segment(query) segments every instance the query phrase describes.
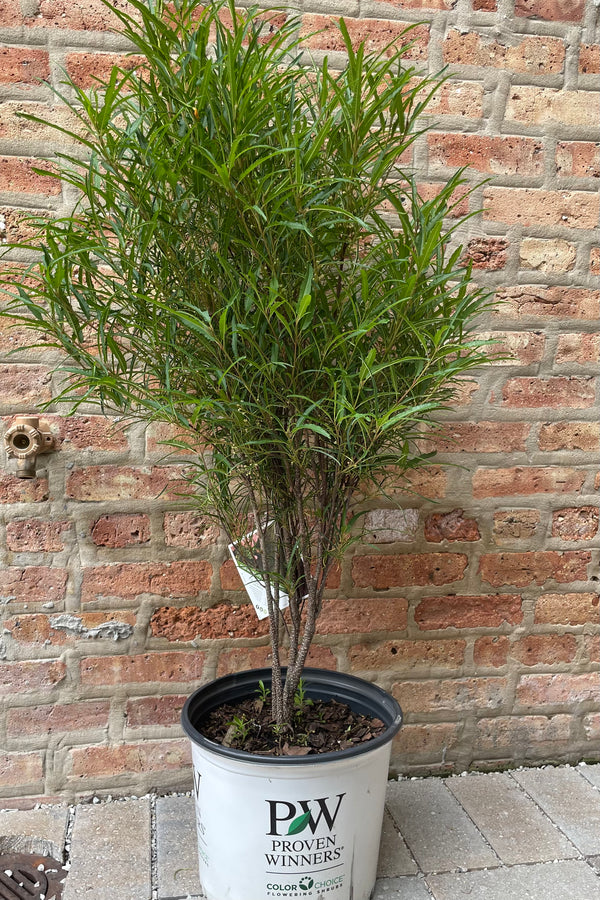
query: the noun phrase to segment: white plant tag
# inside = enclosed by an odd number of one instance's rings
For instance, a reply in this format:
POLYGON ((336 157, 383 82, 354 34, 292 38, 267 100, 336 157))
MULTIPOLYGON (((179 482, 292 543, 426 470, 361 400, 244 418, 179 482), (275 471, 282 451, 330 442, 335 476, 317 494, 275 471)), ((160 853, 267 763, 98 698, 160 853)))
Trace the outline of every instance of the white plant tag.
MULTIPOLYGON (((266 589, 265 583, 257 578, 236 556, 236 544, 228 544, 228 548, 239 575, 254 607, 259 621, 269 617, 266 589)), ((279 599, 279 607, 281 611, 289 606, 289 598, 287 594, 280 592, 279 599)), ((241 540, 251 546, 255 543, 256 532, 250 532, 241 540)))

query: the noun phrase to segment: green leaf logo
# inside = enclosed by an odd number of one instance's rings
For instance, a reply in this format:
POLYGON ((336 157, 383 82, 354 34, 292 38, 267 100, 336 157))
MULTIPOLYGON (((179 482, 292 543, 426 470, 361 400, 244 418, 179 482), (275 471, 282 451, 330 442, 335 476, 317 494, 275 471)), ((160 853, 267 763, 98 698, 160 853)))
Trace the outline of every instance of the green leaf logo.
POLYGON ((311 814, 309 810, 293 820, 290 824, 289 829, 287 833, 289 835, 294 835, 300 833, 307 827, 311 814))

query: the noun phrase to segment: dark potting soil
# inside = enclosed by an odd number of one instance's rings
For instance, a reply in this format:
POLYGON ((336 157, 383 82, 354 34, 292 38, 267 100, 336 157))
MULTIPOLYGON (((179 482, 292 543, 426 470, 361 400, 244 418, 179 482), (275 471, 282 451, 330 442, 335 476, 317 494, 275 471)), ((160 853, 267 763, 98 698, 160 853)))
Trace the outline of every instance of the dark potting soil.
POLYGON ((256 754, 271 756, 302 756, 342 750, 373 739, 385 729, 384 723, 379 719, 356 713, 348 706, 335 700, 308 700, 294 710, 292 724, 278 727, 272 718, 270 701, 249 698, 234 704, 225 704, 216 708, 199 723, 198 730, 211 741, 236 749, 256 754))

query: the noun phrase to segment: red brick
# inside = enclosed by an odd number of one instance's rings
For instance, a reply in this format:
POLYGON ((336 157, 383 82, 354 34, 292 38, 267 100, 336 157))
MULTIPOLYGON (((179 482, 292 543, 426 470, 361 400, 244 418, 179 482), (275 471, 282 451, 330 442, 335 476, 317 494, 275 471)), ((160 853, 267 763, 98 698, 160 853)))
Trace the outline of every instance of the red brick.
POLYGON ((167 695, 159 697, 147 697, 130 699, 127 704, 126 711, 126 726, 131 728, 148 725, 154 726, 158 725, 162 726, 179 725, 182 708, 188 695, 167 695))
POLYGON ((487 554, 482 555, 479 570, 482 580, 496 587, 507 585, 523 587, 533 584, 541 585, 551 580, 561 583, 568 583, 579 580, 587 580, 587 567, 591 560, 590 552, 583 551, 530 551, 522 552, 487 554))
POLYGON ((23 16, 18 3, 15 4, 15 0, 0 0, 0 26, 6 26, 13 27, 23 25, 23 16))
POLYGON ((542 467, 526 467, 518 466, 504 469, 478 468, 473 477, 473 497, 478 498, 500 496, 523 495, 542 493, 567 493, 576 492, 580 490, 585 480, 585 472, 572 468, 556 466, 542 467))
POLYGON ((439 434, 433 433, 431 438, 427 438, 427 443, 441 453, 476 453, 522 451, 526 449, 525 444, 530 428, 529 423, 517 422, 503 422, 485 421, 483 422, 460 422, 444 423, 439 434))
POLYGON ((493 537, 495 543, 499 545, 516 540, 529 540, 537 532, 540 521, 540 511, 531 509, 515 509, 511 510, 504 510, 494 513, 493 537))
POLYGON ((396 473, 390 469, 388 480, 385 485, 385 490, 395 497, 405 495, 414 500, 415 495, 432 500, 441 499, 445 496, 447 488, 447 475, 441 467, 435 466, 428 466, 403 473, 396 473))
MULTIPOLYGON (((49 55, 46 51, 30 48, 5 46, 0 49, 0 82, 8 83, 37 85, 40 80, 48 81, 50 76, 49 55)), ((2 7, 0 4, 0 24, 5 24, 2 20, 2 7)), ((8 0, 9 3, 15 0, 8 0)))
POLYGON ((540 596, 536 602, 534 624, 570 625, 574 626, 597 622, 599 618, 599 608, 600 596, 596 593, 547 593, 540 596))
POLYGON ((517 625, 523 620, 521 595, 503 594, 492 595, 467 596, 455 595, 424 598, 417 606, 415 612, 415 621, 421 630, 433 630, 451 628, 499 627, 505 624, 517 625))
POLYGON ((58 135, 57 131, 48 122, 67 128, 77 133, 83 127, 72 112, 66 107, 59 105, 53 106, 43 103, 36 103, 24 101, 6 101, 0 109, 0 138, 7 140, 24 140, 38 142, 40 151, 44 153, 50 152, 54 147, 73 145, 74 139, 62 134, 58 135), (41 122, 34 122, 20 118, 24 112, 41 118, 41 122))
POLYGON ((0 395, 2 399, 2 406, 7 410, 14 412, 20 407, 27 410, 51 399, 50 372, 47 366, 15 364, 2 364, 0 368, 0 395))
POLYGON ((529 715, 523 716, 484 718, 477 723, 476 748, 483 753, 499 753, 513 755, 516 759, 551 758, 554 752, 572 749, 571 728, 572 717, 568 715, 557 715, 550 717, 529 715))
MULTIPOLYGON (((468 215, 469 209, 469 191, 463 184, 456 188, 448 199, 448 205, 446 214, 448 218, 455 218, 468 215)), ((428 202, 434 200, 440 193, 444 185, 441 181, 418 182, 416 188, 421 199, 428 202)), ((377 208, 378 212, 391 218, 397 221, 397 216, 395 208, 390 200, 383 200, 377 208)))
POLYGON ((11 633, 14 640, 26 644, 56 646, 92 639, 105 639, 113 641, 124 631, 126 637, 131 633, 135 624, 135 614, 124 611, 86 613, 79 615, 71 614, 66 618, 56 614, 20 614, 6 620, 4 624, 11 633))
POLYGON ((181 597, 190 598, 210 589, 212 572, 212 565, 207 561, 176 561, 172 563, 136 563, 105 565, 84 569, 81 597, 83 603, 112 598, 135 602, 143 593, 164 597, 181 597))
POLYGON ((32 223, 32 216, 34 215, 38 218, 48 218, 48 214, 40 210, 33 211, 13 207, 5 206, 0 209, 0 214, 3 218, 4 229, 2 235, 7 243, 13 243, 26 242, 37 239, 37 226, 32 223))
POLYGON ((398 542, 410 543, 415 541, 419 527, 419 510, 412 508, 399 508, 395 509, 381 508, 376 508, 368 511, 364 519, 364 528, 363 541, 368 544, 386 544, 398 542))
MULTIPOLYGON (((360 19, 346 18, 345 22, 354 48, 364 41, 367 52, 379 52, 389 46, 388 56, 398 48, 411 44, 410 48, 406 54, 405 59, 420 60, 426 57, 429 35, 429 27, 423 24, 417 25, 407 32, 408 23, 375 19, 360 19)), ((337 18, 332 16, 312 14, 305 14, 302 18, 301 36, 304 37, 304 46, 312 50, 337 51, 346 51, 342 36, 337 26, 337 18)))
POLYGON ((393 757, 398 759, 398 765, 408 771, 411 764, 428 762, 438 764, 454 746, 458 744, 461 735, 462 725, 450 723, 405 724, 393 740, 393 757))
POLYGON ((317 625, 317 634, 334 634, 402 631, 406 629, 408 604, 405 598, 368 598, 348 599, 342 598, 324 599, 317 625))
POLYGON ((183 493, 191 493, 191 486, 184 481, 182 469, 176 466, 157 467, 135 467, 111 465, 78 468, 67 478, 66 496, 70 499, 89 502, 132 500, 151 500, 155 499, 170 500, 179 499, 183 493))
POLYGON ((250 604, 235 606, 225 603, 221 603, 201 611, 197 606, 179 608, 173 607, 162 607, 155 611, 150 622, 152 635, 172 641, 190 641, 195 638, 208 639, 220 639, 263 636, 268 634, 268 620, 258 620, 254 607, 250 604))
POLYGON ((171 423, 163 422, 152 422, 147 425, 145 433, 146 441, 146 451, 148 455, 159 453, 161 457, 182 457, 193 456, 207 449, 207 445, 198 442, 194 443, 192 439, 196 436, 184 431, 179 427, 171 423), (174 442, 185 443, 186 447, 175 447, 170 444, 174 442))
POLYGON ((591 701, 597 703, 600 686, 600 672, 578 674, 564 672, 559 674, 533 674, 521 676, 517 688, 516 699, 521 708, 527 709, 532 707, 551 706, 559 705, 565 707, 570 711, 579 704, 591 701))
MULTIPOLYGON (((16 318, 8 317, 3 317, 0 323, 0 354, 7 355, 19 349, 20 353, 20 358, 24 361, 34 358, 38 351, 33 348, 29 349, 32 343, 33 337, 31 329, 19 324, 16 318)), ((38 335, 35 339, 44 340, 43 335, 38 335)), ((7 420, 12 417, 4 416, 1 418, 7 420)))
POLYGON ((575 363, 579 365, 594 364, 600 362, 600 335, 596 334, 578 333, 571 334, 563 334, 559 336, 558 345, 556 355, 556 363, 560 364, 575 363))
POLYGON ((354 645, 348 649, 348 657, 352 671, 388 669, 399 669, 404 672, 416 669, 445 668, 456 669, 463 665, 466 641, 457 640, 423 640, 419 641, 403 640, 354 645))
POLYGON ((519 188, 489 187, 484 191, 483 216, 485 220, 502 222, 509 225, 534 226, 561 226, 571 229, 592 229, 596 227, 600 210, 600 198, 596 192, 572 191, 552 191, 535 188, 519 188))
POLYGON ((227 559, 221 566, 219 571, 221 588, 225 591, 240 591, 245 589, 232 559, 227 559))
POLYGON ((590 742, 594 750, 596 750, 600 743, 600 713, 585 716, 583 719, 583 726, 586 737, 590 742))
POLYGON ((556 166, 557 174, 561 176, 600 177, 600 144, 591 142, 577 141, 564 141, 558 143, 556 149, 556 166))
POLYGON ((543 357, 545 348, 545 335, 540 332, 526 331, 522 332, 508 331, 492 331, 488 332, 480 332, 477 336, 487 340, 494 340, 490 353, 506 356, 506 359, 490 359, 490 363, 495 366, 528 366, 541 361, 543 357))
MULTIPOLYGON (((86 31, 107 31, 119 28, 119 21, 101 0, 80 0, 76 3, 72 3, 67 0, 38 0, 38 8, 37 15, 33 15, 26 18, 26 24, 30 26, 58 28, 86 31)), ((137 17, 135 10, 130 7, 126 0, 111 0, 112 7, 128 11, 130 15, 137 17)))
POLYGON ((65 62, 68 76, 76 85, 84 90, 98 87, 98 79, 103 82, 108 81, 114 66, 122 70, 131 71, 139 67, 143 61, 143 57, 133 55, 109 53, 74 52, 67 54, 65 62))
POLYGON ((582 74, 600 74, 600 44, 582 44, 580 48, 579 57, 579 72, 582 74))
POLYGON ((516 16, 563 22, 578 22, 582 20, 585 7, 585 0, 550 0, 515 0, 515 12, 516 16))
POLYGON ((150 540, 150 521, 149 516, 142 514, 115 514, 100 517, 92 526, 91 534, 94 544, 111 548, 119 548, 146 543, 150 540))
POLYGON ((454 385, 454 394, 452 398, 452 405, 455 407, 466 407, 471 404, 476 394, 479 390, 480 386, 479 382, 472 379, 464 378, 459 378, 454 385))
POLYGON ((3 692, 7 694, 25 694, 35 692, 47 692, 60 683, 67 677, 66 664, 57 660, 43 660, 45 661, 2 662, 2 684, 3 692))
POLYGON ((443 83, 427 107, 429 115, 441 116, 448 115, 474 119, 482 118, 483 112, 483 98, 484 92, 482 83, 459 80, 443 83))
POLYGON ((5 191, 29 194, 39 194, 47 197, 59 195, 62 189, 60 181, 47 175, 41 175, 33 171, 35 167, 49 172, 53 168, 44 160, 29 158, 22 158, 10 156, 0 156, 0 191, 5 191))
POLYGON ((454 8, 455 4, 455 0, 393 0, 394 7, 402 9, 412 9, 441 10, 450 10, 454 8))
POLYGON ((197 650, 193 652, 186 651, 176 652, 159 652, 147 653, 134 656, 110 656, 88 657, 81 660, 81 684, 88 686, 112 685, 155 682, 163 684, 195 682, 202 677, 205 654, 197 650))
POLYGON ((593 451, 600 448, 600 422, 557 422, 542 425, 539 434, 539 448, 545 451, 568 450, 576 450, 593 451))
POLYGON ((591 663, 595 664, 600 663, 600 634, 594 634, 592 635, 584 635, 584 650, 591 663))
POLYGON ((361 588, 372 588, 376 590, 384 590, 396 587, 433 584, 440 585, 463 579, 468 562, 467 555, 462 553, 426 553, 424 554, 406 554, 381 556, 369 555, 354 556, 352 563, 352 575, 354 584, 361 588))
POLYGON ((424 533, 425 539, 430 542, 455 541, 477 541, 482 537, 476 520, 465 516, 463 510, 458 508, 446 513, 433 513, 426 519, 424 533))
POLYGON ((199 549, 216 543, 220 534, 219 527, 211 522, 208 518, 191 511, 184 512, 169 512, 164 515, 163 525, 166 545, 190 549, 199 549))
POLYGON ((502 402, 504 406, 515 408, 557 408, 566 407, 570 409, 588 408, 595 405, 596 396, 595 391, 595 383, 592 377, 558 376, 544 379, 529 377, 517 377, 510 379, 504 384, 502 392, 502 402))
POLYGON ((31 604, 51 601, 58 603, 64 599, 67 581, 67 571, 63 568, 58 568, 39 566, 32 566, 21 568, 14 566, 0 568, 0 598, 7 599, 19 603, 31 604))
POLYGON ((474 11, 497 11, 497 5, 496 0, 472 0, 472 7, 474 11))
MULTIPOLYGON (((235 673, 244 670, 271 666, 272 659, 270 646, 254 647, 253 648, 241 647, 230 650, 223 650, 219 655, 217 669, 217 676, 235 673)), ((337 661, 329 647, 313 644, 308 654, 307 665, 330 670, 337 670, 337 661)), ((282 647, 281 654, 281 662, 285 665, 286 657, 286 651, 282 647)))
POLYGON ((466 33, 452 28, 443 44, 443 56, 446 64, 491 67, 497 69, 508 69, 517 73, 544 74, 559 73, 563 71, 565 55, 565 46, 563 41, 557 38, 528 36, 513 45, 503 44, 495 40, 488 40, 474 32, 466 33))
POLYGON ((535 139, 516 137, 496 137, 474 134, 446 133, 433 132, 428 135, 430 171, 434 172, 441 167, 468 167, 490 174, 519 174, 535 176, 543 172, 544 164, 543 144, 535 139))
POLYGON ((539 634, 527 636, 513 643, 510 650, 511 656, 527 667, 540 664, 551 665, 562 663, 572 662, 577 652, 577 638, 571 634, 564 635, 558 634, 539 634))
POLYGON ((428 714, 434 712, 442 712, 449 713, 499 709, 505 704, 507 697, 507 679, 500 677, 478 677, 447 680, 438 678, 434 681, 408 681, 395 683, 392 688, 393 695, 399 700, 404 713, 428 714))
POLYGON ((29 480, 19 478, 15 475, 0 473, 0 504, 25 503, 39 503, 47 500, 49 496, 49 491, 47 478, 43 477, 39 477, 29 480))
POLYGON ((508 95, 505 117, 507 121, 523 122, 529 125, 546 125, 587 126, 593 128, 600 114, 600 95, 590 91, 567 91, 551 88, 520 86, 512 89, 508 95))
MULTIPOLYGON (((459 186, 449 198, 449 205, 446 214, 449 218, 453 218, 465 216, 469 213, 469 190, 464 186, 459 186)), ((439 182, 419 182, 417 186, 419 196, 425 201, 431 201, 437 197, 445 185, 439 182)))
POLYGON ((39 736, 66 732, 96 729, 107 729, 110 704, 109 700, 93 700, 63 704, 47 704, 31 707, 8 709, 7 714, 7 732, 9 736, 32 735, 39 736))
POLYGON ((521 269, 534 270, 543 274, 558 274, 574 270, 577 256, 577 245, 571 242, 559 239, 527 238, 521 240, 519 251, 519 265, 521 269))
POLYGON ((490 271, 495 271, 505 268, 507 261, 507 253, 509 245, 508 241, 502 238, 473 238, 468 242, 462 259, 463 263, 471 262, 474 269, 482 269, 490 271))
POLYGON ((70 752, 72 761, 71 776, 83 779, 173 771, 184 771, 188 769, 191 761, 189 740, 181 739, 175 740, 149 741, 137 743, 119 744, 115 746, 92 746, 73 748, 70 752))
POLYGON ((473 656, 475 666, 483 668, 500 668, 506 665, 510 646, 509 638, 507 636, 490 635, 478 638, 475 642, 473 656))
POLYGON ((599 508, 592 506, 583 506, 574 508, 565 508, 553 511, 552 518, 552 536, 567 541, 591 540, 597 535, 599 522, 599 508))
POLYGON ((33 518, 31 519, 19 519, 8 522, 6 528, 6 540, 7 548, 15 552, 58 552, 64 549, 65 545, 64 535, 71 531, 71 523, 67 521, 49 521, 33 518))
POLYGON ((0 753, 0 787, 11 789, 17 787, 23 788, 27 785, 33 785, 43 779, 44 755, 41 751, 30 753, 0 753))
POLYGON ((114 451, 119 452, 128 450, 129 446, 126 431, 127 425, 123 420, 101 415, 75 415, 67 417, 53 416, 47 417, 56 435, 58 447, 62 450, 71 450, 114 451))
POLYGON ((527 317, 553 317, 596 320, 600 315, 600 291, 556 286, 547 288, 540 285, 523 285, 515 287, 499 289, 495 297, 499 304, 498 313, 504 317, 516 318, 527 317))

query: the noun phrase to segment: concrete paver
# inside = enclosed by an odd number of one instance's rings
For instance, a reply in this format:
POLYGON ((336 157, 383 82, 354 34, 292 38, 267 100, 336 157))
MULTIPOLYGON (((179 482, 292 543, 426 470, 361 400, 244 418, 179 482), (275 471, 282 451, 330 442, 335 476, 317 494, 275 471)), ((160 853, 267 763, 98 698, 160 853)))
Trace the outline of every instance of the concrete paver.
POLYGON ((451 778, 447 780, 447 786, 463 807, 503 862, 509 865, 549 861, 559 858, 574 858, 580 855, 576 848, 564 837, 511 777, 505 773, 493 773, 479 776, 451 778))
POLYGON ((194 801, 192 797, 170 796, 156 798, 156 835, 158 882, 158 900, 193 895, 200 895, 201 891, 198 872, 198 859, 196 838, 194 801))
POLYGON ((448 790, 443 780, 429 779, 421 781, 408 780, 389 784, 387 796, 387 805, 411 852, 422 869, 427 872, 440 872, 452 870, 459 866, 480 868, 500 865, 499 859, 478 831, 457 800, 448 790))
POLYGON ((63 900, 78 900, 94 898, 109 898, 113 900, 148 900, 151 896, 151 854, 150 799, 136 799, 123 802, 83 805, 77 806, 72 839, 71 868, 64 887, 63 900))
MULTIPOLYGON (((407 779, 389 783, 377 882, 373 900, 517 900, 600 900, 600 766, 563 767, 438 779, 407 779)), ((71 819, 65 804, 28 811, 0 810, 0 853, 3 839, 38 852, 35 842, 52 843, 55 858, 62 858, 66 823, 75 821, 67 849, 70 867, 62 900, 203 900, 195 865, 197 860, 194 805, 189 794, 155 798, 155 863, 152 859, 152 797, 146 797, 74 806, 71 819)))
POLYGON ((395 876, 412 875, 418 873, 418 866, 412 857, 389 812, 385 810, 384 816, 377 873, 379 878, 389 878, 395 876))
POLYGON ((432 896, 427 887, 423 877, 408 876, 410 877, 386 878, 378 880, 372 900, 431 900, 432 896))
POLYGON ((466 896, 470 900, 600 900, 600 879, 583 860, 564 860, 560 864, 550 863, 505 867, 494 870, 447 874, 430 876, 427 880, 435 900, 457 900, 466 896))
POLYGON ((0 853, 22 852, 27 853, 37 853, 50 856, 62 862, 69 807, 65 805, 28 810, 4 810, 0 817, 0 853))
POLYGON ((600 765, 587 765, 578 767, 577 766, 577 771, 593 785, 600 790, 600 765))
POLYGON ((584 855, 600 855, 600 792, 585 778, 581 775, 579 768, 562 767, 558 768, 530 769, 516 772, 512 775, 532 797, 535 801, 578 849, 584 855))

